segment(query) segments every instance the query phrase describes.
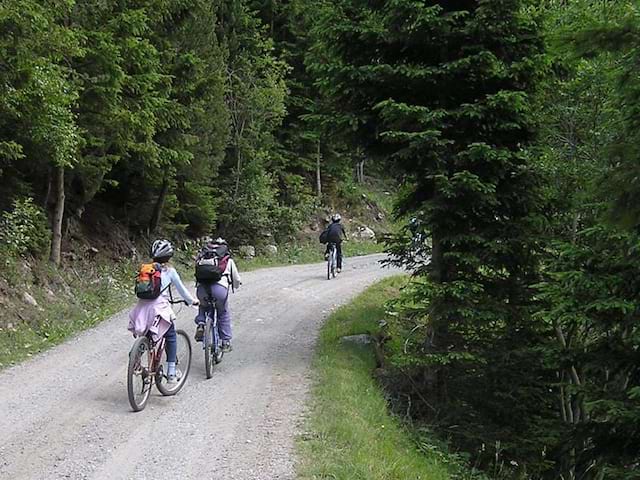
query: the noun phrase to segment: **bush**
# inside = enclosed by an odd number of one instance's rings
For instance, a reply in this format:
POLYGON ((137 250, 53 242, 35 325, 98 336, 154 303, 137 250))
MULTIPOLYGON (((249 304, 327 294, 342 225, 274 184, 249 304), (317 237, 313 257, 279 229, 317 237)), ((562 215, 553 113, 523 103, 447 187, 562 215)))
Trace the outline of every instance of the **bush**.
POLYGON ((29 253, 35 256, 41 256, 49 252, 51 236, 45 212, 39 207, 33 203, 33 198, 28 198, 18 199, 13 202, 13 209, 3 213, 0 222, 0 249, 10 256, 21 256, 29 253))

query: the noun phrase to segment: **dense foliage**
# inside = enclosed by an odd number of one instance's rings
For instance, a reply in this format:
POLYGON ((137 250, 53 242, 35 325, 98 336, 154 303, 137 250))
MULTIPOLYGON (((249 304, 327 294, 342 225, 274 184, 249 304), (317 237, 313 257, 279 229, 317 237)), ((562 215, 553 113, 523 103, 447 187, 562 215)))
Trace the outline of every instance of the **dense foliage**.
POLYGON ((634 2, 580 1, 547 1, 540 4, 518 0, 451 2, 430 2, 341 0, 323 3, 308 19, 313 44, 306 61, 334 114, 335 123, 352 129, 358 145, 370 154, 384 157, 404 182, 397 213, 407 222, 405 232, 390 246, 396 262, 412 269, 416 280, 396 306, 398 315, 391 324, 387 353, 397 374, 390 384, 405 412, 437 429, 471 457, 474 463, 495 477, 567 479, 638 478, 640 418, 638 414, 639 361, 637 229, 638 43, 639 12, 634 2))
POLYGON ((441 434, 491 478, 600 480, 640 478, 640 257, 639 160, 640 130, 640 9, 632 0, 457 0, 293 0, 285 1, 213 0, 58 1, 6 0, 0 4, 0 250, 14 255, 37 254, 49 248, 56 263, 67 232, 97 210, 119 219, 133 232, 160 232, 198 236, 215 228, 237 243, 290 235, 326 196, 352 196, 352 171, 362 181, 365 164, 374 164, 400 180, 396 214, 406 227, 389 245, 393 260, 414 272, 414 282, 405 290, 388 325, 389 386, 398 406, 414 420, 441 434))
POLYGON ((294 34, 297 12, 287 2, 276 5, 240 0, 206 2, 202 0, 79 1, 45 2, 30 0, 10 0, 0 5, 0 210, 11 210, 15 202, 30 198, 46 211, 52 235, 52 261, 59 262, 61 246, 71 227, 98 211, 119 220, 133 233, 158 232, 196 236, 217 230, 236 242, 258 241, 272 234, 282 240, 297 230, 314 205, 323 201, 319 186, 351 176, 343 158, 325 151, 321 170, 338 170, 330 179, 321 178, 316 152, 316 129, 301 118, 313 109, 315 90, 306 73, 294 34))

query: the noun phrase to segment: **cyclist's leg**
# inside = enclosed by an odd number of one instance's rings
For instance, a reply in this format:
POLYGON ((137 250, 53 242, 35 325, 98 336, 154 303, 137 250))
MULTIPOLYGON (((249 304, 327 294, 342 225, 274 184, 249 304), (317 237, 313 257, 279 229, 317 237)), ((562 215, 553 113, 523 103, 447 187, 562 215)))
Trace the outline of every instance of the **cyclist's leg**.
POLYGON ((173 321, 170 327, 165 334, 165 348, 167 359, 167 375, 171 377, 171 376, 175 376, 175 372, 177 353, 177 337, 173 321))
POLYGON ((212 289, 214 298, 218 323, 218 331, 222 341, 230 341, 232 337, 231 318, 231 314, 228 305, 228 298, 229 294, 228 289, 221 285, 215 284, 212 289))
POLYGON ((194 320, 197 326, 199 324, 204 324, 206 320, 205 316, 207 305, 207 299, 209 294, 208 289, 210 289, 209 285, 198 284, 196 292, 197 297, 200 303, 198 309, 198 313, 194 320))
POLYGON ((336 249, 337 263, 337 267, 338 269, 342 269, 342 249, 341 242, 336 242, 336 249))
POLYGON ((206 310, 208 307, 208 300, 209 291, 211 287, 210 285, 198 284, 196 292, 198 299, 200 303, 198 307, 198 313, 194 319, 197 326, 194 338, 197 342, 203 341, 202 340, 204 332, 204 325, 206 321, 206 310))

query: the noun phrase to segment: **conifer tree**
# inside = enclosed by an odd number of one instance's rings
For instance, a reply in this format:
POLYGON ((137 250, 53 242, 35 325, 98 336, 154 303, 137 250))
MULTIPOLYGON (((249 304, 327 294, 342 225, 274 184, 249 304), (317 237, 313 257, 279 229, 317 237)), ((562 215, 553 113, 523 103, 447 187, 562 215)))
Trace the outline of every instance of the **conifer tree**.
MULTIPOLYGON (((530 97, 539 74, 543 48, 538 25, 525 0, 433 2, 343 0, 327 3, 309 19, 316 41, 307 60, 321 87, 334 101, 334 107, 343 124, 355 130, 365 146, 372 145, 378 155, 386 155, 404 183, 403 197, 398 206, 399 214, 413 217, 412 237, 429 240, 419 248, 430 260, 416 271, 423 279, 414 285, 409 301, 413 331, 400 361, 410 365, 420 365, 435 374, 436 384, 431 386, 455 423, 465 419, 470 425, 481 412, 496 423, 464 433, 481 443, 479 429, 495 432, 494 440, 514 440, 533 427, 534 408, 548 409, 548 403, 534 407, 522 397, 541 396, 545 388, 539 383, 528 384, 510 363, 532 371, 544 370, 531 348, 539 329, 529 316, 532 283, 537 280, 537 225, 540 221, 538 182, 525 150, 535 134, 530 97), (489 412, 501 408, 503 417, 497 418, 489 412), (506 392, 514 392, 506 410, 506 392)), ((394 246, 398 263, 413 266, 408 243, 394 246)))

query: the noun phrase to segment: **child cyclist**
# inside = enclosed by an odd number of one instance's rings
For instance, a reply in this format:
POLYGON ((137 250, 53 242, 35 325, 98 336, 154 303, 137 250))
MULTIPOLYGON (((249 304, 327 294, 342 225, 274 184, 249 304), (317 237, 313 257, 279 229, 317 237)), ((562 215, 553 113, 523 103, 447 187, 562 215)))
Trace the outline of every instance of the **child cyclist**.
POLYGON ((149 300, 139 300, 129 316, 129 330, 133 332, 135 336, 143 335, 148 331, 154 331, 153 327, 163 320, 166 325, 171 324, 166 328, 156 328, 161 334, 164 329, 166 357, 167 355, 167 378, 169 384, 174 384, 179 380, 176 375, 177 339, 174 323, 176 317, 170 305, 171 296, 171 286, 174 285, 183 299, 190 305, 198 306, 199 301, 194 299, 183 283, 176 269, 170 265, 169 261, 174 254, 174 246, 167 240, 160 239, 153 242, 150 253, 154 263, 161 264, 161 294, 157 299, 149 300))
POLYGON ((210 283, 204 282, 199 282, 197 288, 197 296, 200 302, 199 312, 195 320, 197 327, 194 339, 199 342, 203 339, 205 321, 209 300, 211 299, 217 315, 219 336, 222 342, 222 352, 228 352, 232 350, 231 341, 232 337, 231 320, 231 313, 228 306, 229 289, 235 290, 241 286, 241 280, 238 269, 230 254, 227 242, 221 237, 207 243, 199 252, 195 262, 213 255, 220 258, 220 265, 224 265, 220 281, 210 283))

